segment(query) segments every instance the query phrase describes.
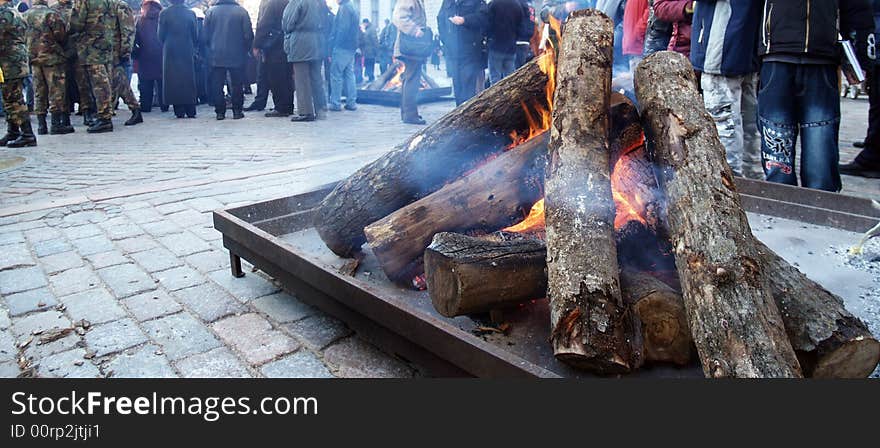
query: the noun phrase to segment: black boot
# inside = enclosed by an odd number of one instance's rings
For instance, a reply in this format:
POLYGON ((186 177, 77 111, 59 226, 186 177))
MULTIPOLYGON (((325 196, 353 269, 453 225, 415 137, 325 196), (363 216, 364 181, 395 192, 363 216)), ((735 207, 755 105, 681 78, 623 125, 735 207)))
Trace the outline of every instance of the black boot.
POLYGON ((48 127, 46 118, 46 114, 38 114, 37 117, 38 124, 37 133, 39 135, 48 135, 48 127))
POLYGON ((113 132, 113 125, 111 121, 112 120, 97 118, 93 125, 88 128, 87 133, 100 133, 113 132))
POLYGON ((140 109, 132 109, 132 116, 123 124, 126 126, 132 126, 143 122, 143 118, 140 109))
POLYGON ((19 137, 16 139, 7 143, 6 146, 10 148, 32 147, 37 145, 37 141, 32 128, 29 116, 21 125, 21 131, 19 137))
POLYGON ((83 114, 83 125, 89 127, 93 126, 94 125, 96 120, 95 113, 90 110, 86 110, 83 114))
POLYGON ((7 123, 7 132, 0 140, 0 147, 7 146, 8 143, 17 139, 20 135, 20 131, 19 127, 8 122, 7 123))
POLYGON ((75 130, 71 123, 70 118, 70 113, 63 113, 60 118, 60 122, 59 131, 60 134, 65 134, 74 133, 75 130))

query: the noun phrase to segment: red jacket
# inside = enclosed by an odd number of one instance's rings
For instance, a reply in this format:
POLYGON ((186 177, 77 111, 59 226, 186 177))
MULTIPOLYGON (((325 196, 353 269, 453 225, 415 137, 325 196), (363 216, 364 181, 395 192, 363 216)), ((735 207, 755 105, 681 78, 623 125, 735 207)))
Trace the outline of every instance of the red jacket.
POLYGON ((661 20, 669 22, 673 24, 673 30, 671 39, 667 50, 669 50, 681 53, 689 57, 690 55, 690 47, 692 23, 692 13, 685 13, 685 7, 692 6, 693 0, 656 0, 654 4, 655 15, 661 20))
POLYGON ((649 4, 648 0, 630 0, 626 3, 623 20, 623 35, 622 50, 624 55, 643 55, 645 36, 649 14, 649 4))

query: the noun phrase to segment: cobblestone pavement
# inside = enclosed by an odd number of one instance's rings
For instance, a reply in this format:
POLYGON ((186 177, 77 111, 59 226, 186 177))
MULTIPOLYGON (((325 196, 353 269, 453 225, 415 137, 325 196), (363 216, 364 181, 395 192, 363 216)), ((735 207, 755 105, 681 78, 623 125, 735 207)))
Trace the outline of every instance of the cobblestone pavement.
MULTIPOLYGON (((362 105, 357 112, 331 113, 329 120, 308 124, 296 124, 250 112, 244 120, 215 122, 211 108, 201 106, 197 120, 175 120, 171 113, 148 113, 142 126, 122 127, 127 112, 120 110, 114 134, 88 135, 80 125, 75 135, 40 136, 38 148, 0 152, 0 207, 0 377, 28 376, 61 377, 411 377, 417 370, 365 343, 340 322, 298 301, 260 272, 248 272, 242 280, 231 277, 220 234, 212 228, 211 210, 299 193, 347 175, 419 129, 400 123, 397 109, 362 105)), ((864 100, 845 100, 841 158, 846 161, 856 153, 848 142, 863 137, 867 106, 864 100)), ((846 178, 847 191, 878 197, 878 182, 846 178)), ((436 119, 452 107, 451 103, 438 103, 421 108, 428 121, 436 119)))

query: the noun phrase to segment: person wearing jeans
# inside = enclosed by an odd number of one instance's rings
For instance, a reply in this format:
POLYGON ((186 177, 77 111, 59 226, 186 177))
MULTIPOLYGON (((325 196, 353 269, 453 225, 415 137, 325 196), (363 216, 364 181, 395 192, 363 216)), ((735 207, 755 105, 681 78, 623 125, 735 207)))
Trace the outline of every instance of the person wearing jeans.
POLYGON ((488 63, 490 82, 494 84, 512 73, 516 68, 517 36, 524 19, 524 10, 519 0, 493 0, 488 7, 488 63))
POLYGON ((358 47, 359 35, 358 13, 352 4, 351 0, 338 0, 339 8, 335 17, 331 37, 331 61, 330 76, 331 86, 330 90, 329 111, 342 111, 341 98, 344 92, 346 99, 345 109, 350 110, 357 110, 356 104, 357 94, 354 69, 355 63, 355 53, 358 47))
MULTIPOLYGON (((397 37, 394 48, 394 56, 404 62, 405 70, 402 77, 403 81, 401 104, 401 118, 404 123, 422 125, 427 122, 419 115, 417 104, 421 81, 420 78, 425 59, 421 58, 408 57, 400 52, 400 38, 397 37)), ((393 23, 397 28, 399 34, 405 34, 418 38, 424 35, 427 24, 425 9, 423 0, 398 0, 394 6, 393 15, 393 23)))

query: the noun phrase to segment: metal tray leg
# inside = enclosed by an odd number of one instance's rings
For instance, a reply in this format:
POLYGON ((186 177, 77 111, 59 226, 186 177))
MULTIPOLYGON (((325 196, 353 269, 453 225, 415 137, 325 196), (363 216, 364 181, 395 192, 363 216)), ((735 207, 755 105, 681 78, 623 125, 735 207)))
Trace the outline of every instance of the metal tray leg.
POLYGON ((230 261, 231 271, 232 276, 236 278, 241 278, 245 276, 245 274, 242 270, 241 263, 241 258, 237 255, 230 251, 229 253, 230 257, 230 261))

